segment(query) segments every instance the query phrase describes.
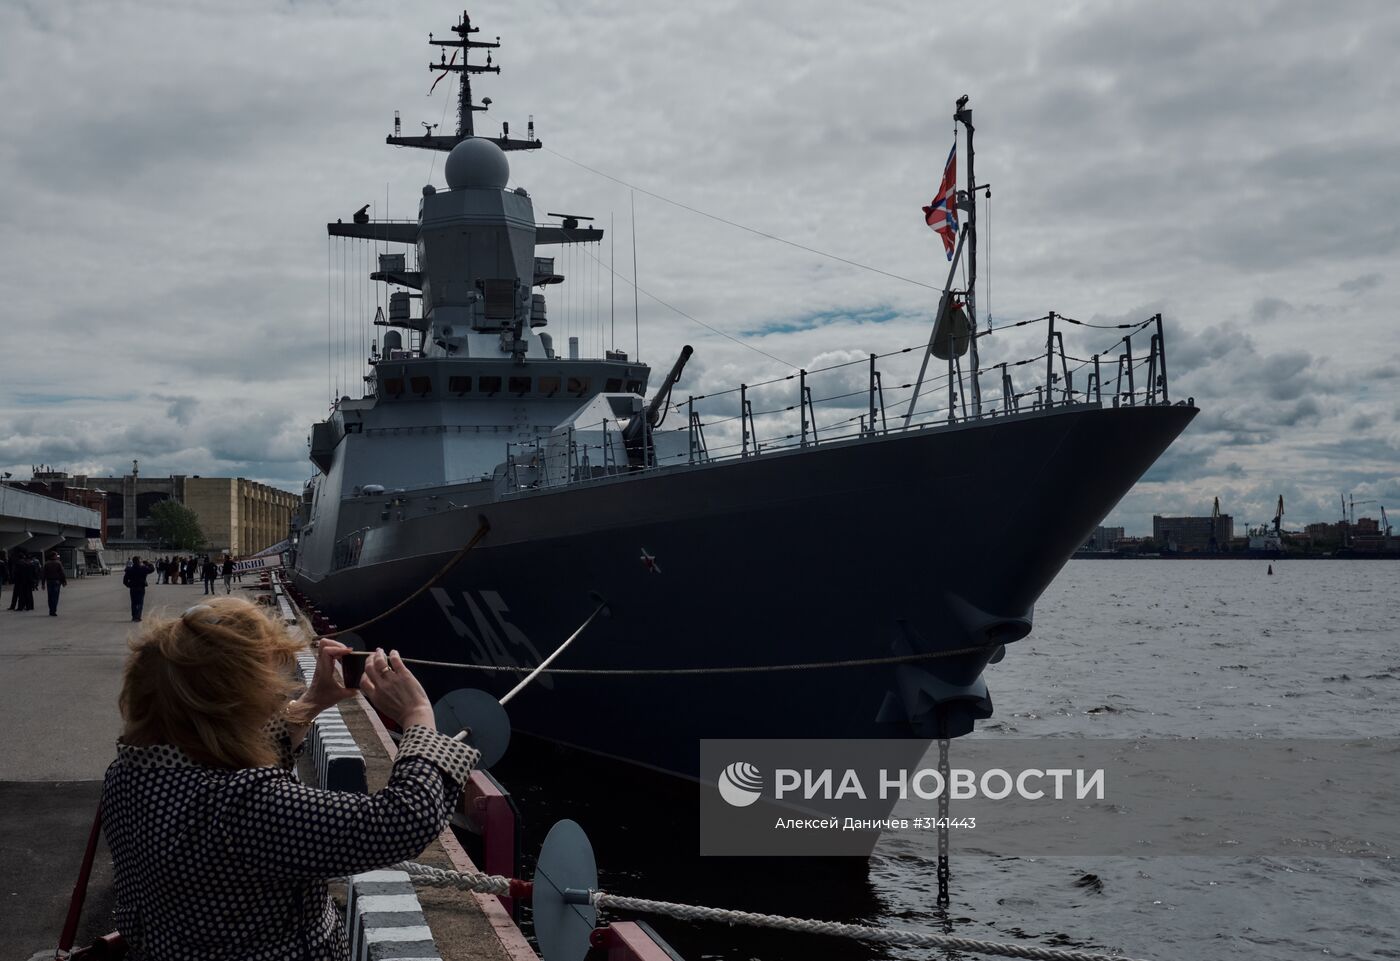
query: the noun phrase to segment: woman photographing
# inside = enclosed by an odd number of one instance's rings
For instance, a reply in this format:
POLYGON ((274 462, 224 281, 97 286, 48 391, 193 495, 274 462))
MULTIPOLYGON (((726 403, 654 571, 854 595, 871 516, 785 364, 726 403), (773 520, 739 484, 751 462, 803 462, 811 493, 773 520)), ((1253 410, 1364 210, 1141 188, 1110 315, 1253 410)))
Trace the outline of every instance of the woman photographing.
POLYGON ((327 891, 327 879, 379 868, 419 855, 444 829, 479 753, 435 731, 432 709, 424 690, 395 653, 376 652, 368 658, 360 689, 381 713, 397 721, 405 732, 386 787, 372 795, 325 791, 297 782, 291 769, 310 722, 319 712, 356 693, 342 685, 334 665, 350 648, 328 639, 319 641, 314 679, 304 692, 295 679, 295 655, 303 646, 251 602, 218 596, 172 620, 155 623, 132 642, 120 699, 124 728, 103 789, 104 830, 112 853, 117 894, 117 925, 135 960, 156 961, 209 958, 342 960, 348 957, 347 933, 327 891))

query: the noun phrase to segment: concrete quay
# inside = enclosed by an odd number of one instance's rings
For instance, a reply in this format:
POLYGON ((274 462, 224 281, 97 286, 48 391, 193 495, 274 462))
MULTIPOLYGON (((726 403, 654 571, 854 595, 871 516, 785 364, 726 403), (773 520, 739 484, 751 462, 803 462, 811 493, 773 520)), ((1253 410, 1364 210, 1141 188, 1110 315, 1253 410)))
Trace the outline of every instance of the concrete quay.
MULTIPOLYGON (((128 596, 118 576, 72 579, 62 594, 57 618, 48 616, 44 596, 37 596, 35 612, 8 612, 9 588, 0 607, 0 662, 6 690, 0 700, 0 720, 8 736, 0 740, 0 866, 0 958, 53 957, 100 793, 102 778, 113 757, 120 723, 117 699, 128 640, 139 626, 130 620, 128 596)), ((535 953, 495 899, 435 888, 418 892, 437 949, 443 961, 532 961, 535 953)), ((341 712, 364 753, 370 790, 377 790, 387 777, 393 747, 365 702, 358 698, 341 704, 341 712)), ((100 846, 76 943, 81 946, 114 929, 110 853, 100 846)), ((150 585, 146 598, 145 616, 176 615, 203 598, 203 585, 150 585)), ((419 859, 425 862, 461 869, 470 865, 449 829, 419 859)), ((247 578, 233 590, 248 597, 257 590, 256 579, 247 578)))

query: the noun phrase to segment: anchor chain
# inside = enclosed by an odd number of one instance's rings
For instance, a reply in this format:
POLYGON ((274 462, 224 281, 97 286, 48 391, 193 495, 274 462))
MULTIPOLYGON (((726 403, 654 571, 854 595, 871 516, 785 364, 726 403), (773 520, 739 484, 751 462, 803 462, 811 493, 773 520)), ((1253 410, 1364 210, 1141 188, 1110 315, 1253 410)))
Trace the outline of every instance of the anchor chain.
MULTIPOLYGON (((949 884, 950 878, 949 855, 949 791, 940 791, 938 799, 938 846, 937 877, 938 889, 937 904, 940 909, 946 909, 950 906, 949 884)), ((943 738, 938 741, 939 755, 938 768, 942 783, 950 784, 949 739, 943 738)))

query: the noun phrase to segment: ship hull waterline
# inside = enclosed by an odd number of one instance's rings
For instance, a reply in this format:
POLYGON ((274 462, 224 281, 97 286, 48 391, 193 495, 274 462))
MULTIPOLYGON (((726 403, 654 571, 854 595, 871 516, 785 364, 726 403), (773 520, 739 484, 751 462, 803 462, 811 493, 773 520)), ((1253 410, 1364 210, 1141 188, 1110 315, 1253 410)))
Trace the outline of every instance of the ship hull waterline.
MULTIPOLYGON (((532 667, 572 633, 595 606, 594 593, 607 599, 610 609, 555 663, 555 667, 620 670, 730 667, 871 659, 980 645, 979 652, 920 663, 947 685, 971 685, 1000 648, 1028 632, 1035 600, 1101 520, 1191 421, 1197 408, 1182 405, 1119 408, 1073 407, 717 463, 698 469, 619 477, 401 520, 377 530, 373 561, 322 575, 294 569, 294 581, 315 605, 343 628, 379 615, 432 579, 488 518, 491 530, 476 547, 412 603, 349 639, 359 647, 397 649, 404 656, 466 664, 532 667)), ((898 688, 893 664, 758 673, 545 675, 509 705, 515 730, 693 780, 698 777, 699 741, 706 738, 929 738, 929 732, 891 721, 886 706, 898 688)), ((477 687, 501 696, 520 678, 518 673, 457 668, 414 668, 434 700, 456 688, 477 687)))

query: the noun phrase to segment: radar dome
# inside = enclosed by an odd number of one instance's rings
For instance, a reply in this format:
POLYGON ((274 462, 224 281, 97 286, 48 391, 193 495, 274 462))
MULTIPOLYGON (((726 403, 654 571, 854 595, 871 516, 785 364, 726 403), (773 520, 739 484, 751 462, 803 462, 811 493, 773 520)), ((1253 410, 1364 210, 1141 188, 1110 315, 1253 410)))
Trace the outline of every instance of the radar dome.
POLYGON ((448 185, 450 189, 473 188, 485 188, 504 189, 509 179, 509 164, 504 152, 492 141, 481 138, 469 138, 457 144, 450 152, 446 160, 444 169, 448 185))

